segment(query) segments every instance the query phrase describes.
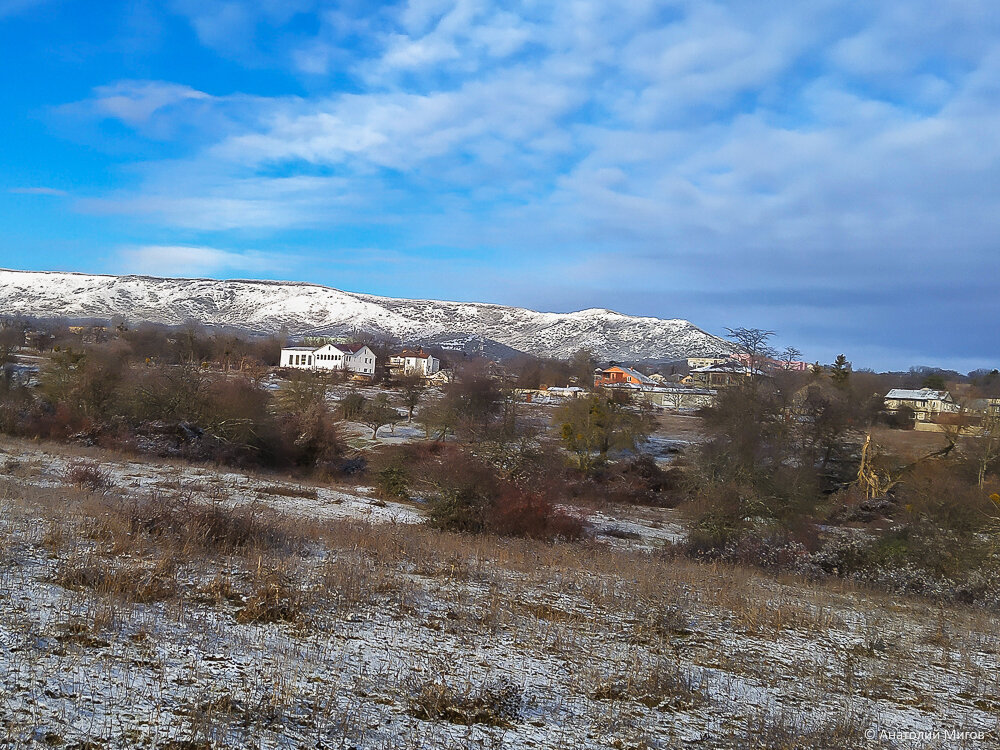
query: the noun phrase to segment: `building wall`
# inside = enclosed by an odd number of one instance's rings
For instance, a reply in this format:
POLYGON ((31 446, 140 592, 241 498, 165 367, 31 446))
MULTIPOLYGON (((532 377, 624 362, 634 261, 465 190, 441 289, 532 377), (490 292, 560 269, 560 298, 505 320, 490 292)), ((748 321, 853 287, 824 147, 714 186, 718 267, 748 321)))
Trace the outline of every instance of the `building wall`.
POLYGON ((305 351, 293 351, 282 349, 279 363, 281 367, 310 368, 314 365, 313 352, 305 351))
POLYGON ((326 345, 312 351, 299 351, 282 349, 279 366, 300 369, 325 370, 339 370, 372 376, 375 371, 376 359, 374 354, 370 348, 365 347, 355 353, 346 353, 331 345, 326 345))

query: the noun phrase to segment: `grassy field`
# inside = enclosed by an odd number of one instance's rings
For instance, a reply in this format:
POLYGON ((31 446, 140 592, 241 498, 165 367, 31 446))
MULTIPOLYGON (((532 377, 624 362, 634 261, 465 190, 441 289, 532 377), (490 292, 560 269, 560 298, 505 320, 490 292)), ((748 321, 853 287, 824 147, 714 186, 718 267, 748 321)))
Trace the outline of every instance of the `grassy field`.
POLYGON ((568 545, 443 533, 424 527, 419 505, 378 501, 364 487, 332 487, 179 463, 139 462, 90 450, 7 442, 0 454, 0 747, 149 748, 673 748, 986 747, 1000 739, 1000 630, 997 617, 985 611, 890 597, 837 582, 814 583, 732 567, 697 563, 671 554, 654 510, 601 509, 600 523, 629 524, 634 533, 568 545))

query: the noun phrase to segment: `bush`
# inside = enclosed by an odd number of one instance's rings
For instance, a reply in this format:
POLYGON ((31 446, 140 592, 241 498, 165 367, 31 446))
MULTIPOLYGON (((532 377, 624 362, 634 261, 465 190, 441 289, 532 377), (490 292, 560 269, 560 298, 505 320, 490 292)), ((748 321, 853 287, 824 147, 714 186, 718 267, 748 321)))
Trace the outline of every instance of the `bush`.
POLYGON ((300 593, 293 585, 290 577, 279 571, 271 571, 259 580, 254 590, 247 598, 242 608, 237 611, 235 618, 239 623, 246 624, 250 623, 261 624, 284 622, 294 622, 302 612, 302 598, 300 593))
POLYGON ((112 487, 113 482, 110 474, 95 463, 77 463, 70 466, 66 474, 67 481, 79 487, 95 491, 102 491, 112 487))
POLYGON ((583 520, 553 507, 552 503, 542 493, 530 492, 510 486, 486 508, 486 527, 494 533, 505 536, 529 537, 539 539, 555 539, 576 540, 584 537, 586 525, 583 520))
POLYGON ((523 689, 507 678, 500 678, 477 686, 468 683, 456 688, 440 680, 430 680, 415 686, 409 700, 409 714, 423 720, 443 720, 451 723, 469 726, 479 724, 496 727, 508 727, 519 718, 523 697, 523 689))
POLYGON ((380 496, 389 499, 408 499, 409 495, 408 488, 408 474, 401 466, 388 466, 377 472, 375 479, 375 486, 380 496))

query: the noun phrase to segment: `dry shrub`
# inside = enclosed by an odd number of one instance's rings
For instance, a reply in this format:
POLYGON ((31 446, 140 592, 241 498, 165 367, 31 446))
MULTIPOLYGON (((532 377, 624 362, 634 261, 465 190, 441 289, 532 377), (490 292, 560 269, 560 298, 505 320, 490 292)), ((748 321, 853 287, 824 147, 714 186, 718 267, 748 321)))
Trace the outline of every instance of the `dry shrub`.
POLYGON ((586 525, 583 520, 556 508, 546 496, 540 493, 526 491, 511 485, 487 508, 486 526, 489 531, 504 536, 516 536, 540 539, 554 539, 577 540, 583 538, 586 532, 586 525))
POLYGON ((523 697, 523 689, 507 678, 503 677, 476 686, 468 682, 456 687, 452 686, 442 680, 430 680, 417 684, 411 691, 409 702, 409 713, 416 718, 431 721, 441 720, 456 724, 469 726, 479 724, 497 727, 509 727, 519 718, 523 697))
POLYGON ((801 717, 783 713, 771 713, 754 716, 746 723, 737 739, 741 747, 751 747, 763 750, 847 750, 869 748, 874 742, 864 736, 872 721, 849 710, 837 713, 836 718, 826 719, 810 724, 801 717))
POLYGON ((662 469, 651 455, 643 453, 617 465, 607 467, 596 477, 600 493, 613 502, 661 507, 674 507, 682 500, 681 489, 683 472, 678 468, 662 469))
POLYGON ((303 604, 302 594, 295 586, 292 576, 281 570, 272 570, 264 574, 256 583, 254 590, 246 599, 243 606, 235 615, 236 621, 243 624, 253 623, 258 624, 285 622, 294 622, 302 612, 303 604))
POLYGON ((111 562, 91 556, 85 556, 69 560, 62 564, 53 579, 58 585, 73 591, 92 590, 99 594, 116 596, 139 603, 149 603, 172 598, 177 592, 176 567, 172 561, 164 559, 152 565, 143 565, 131 561, 111 562))
POLYGON ((263 551, 294 551, 301 548, 311 533, 304 525, 283 517, 275 511, 252 503, 228 507, 219 503, 209 505, 181 500, 168 500, 155 498, 111 503, 99 522, 99 534, 113 538, 120 550, 136 545, 143 536, 178 551, 199 551, 212 554, 247 554, 263 551))
POLYGON ((691 624, 688 615, 679 607, 673 604, 661 607, 656 607, 640 613, 634 631, 636 639, 641 642, 653 642, 691 635, 691 624))
POLYGON ((918 519, 928 519, 938 527, 966 534, 978 532, 988 523, 991 506, 987 492, 960 474, 959 467, 951 462, 939 461, 927 461, 914 468, 895 492, 895 499, 903 511, 903 519, 912 522, 918 519))
POLYGON ((113 481, 110 474, 95 463, 89 462, 79 462, 71 465, 66 472, 66 480, 70 483, 81 488, 97 492, 107 490, 113 486, 113 481))
POLYGON ((281 485, 270 485, 256 489, 258 494, 275 496, 314 499, 318 498, 318 490, 312 487, 281 485))
POLYGON ((623 676, 602 681, 590 696, 597 700, 632 701, 663 711, 687 710, 705 704, 708 699, 704 683, 681 669, 679 663, 660 659, 645 669, 636 664, 623 676))

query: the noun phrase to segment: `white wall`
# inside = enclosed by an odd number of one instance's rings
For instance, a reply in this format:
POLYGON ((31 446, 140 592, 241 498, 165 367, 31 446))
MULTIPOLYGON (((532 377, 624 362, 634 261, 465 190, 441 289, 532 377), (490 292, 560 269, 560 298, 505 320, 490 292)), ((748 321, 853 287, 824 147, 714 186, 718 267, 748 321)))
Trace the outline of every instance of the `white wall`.
POLYGON ((374 352, 366 346, 354 354, 343 352, 335 346, 329 344, 311 351, 282 349, 279 366, 302 369, 344 370, 351 372, 373 376, 375 371, 376 359, 374 352))

